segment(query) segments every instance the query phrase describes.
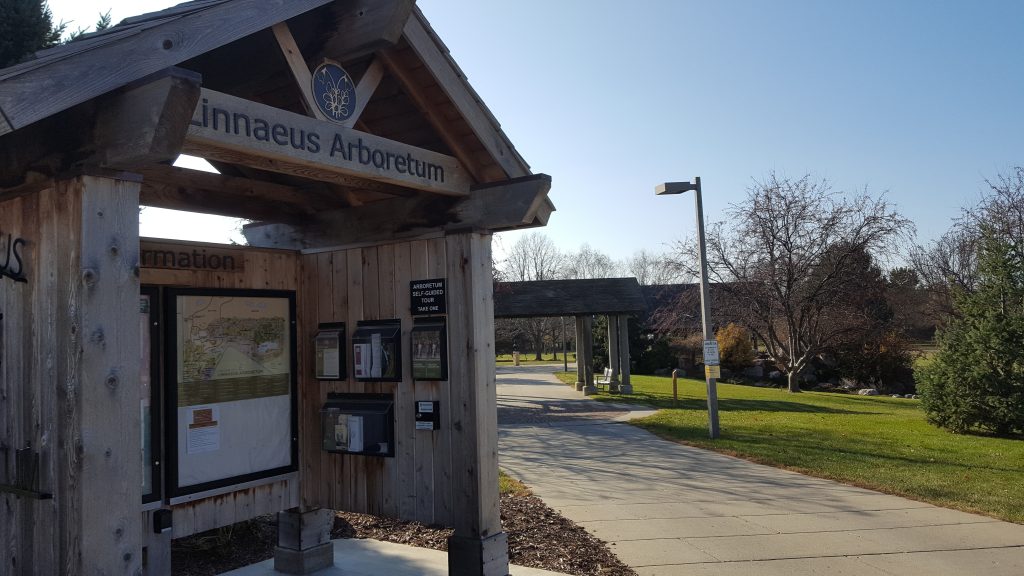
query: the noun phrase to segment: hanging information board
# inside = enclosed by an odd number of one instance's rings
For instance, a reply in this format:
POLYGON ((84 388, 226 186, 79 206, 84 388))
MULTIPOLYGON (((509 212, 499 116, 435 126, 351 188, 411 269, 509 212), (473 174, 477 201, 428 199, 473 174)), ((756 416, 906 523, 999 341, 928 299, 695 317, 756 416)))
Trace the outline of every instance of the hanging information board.
POLYGON ((168 313, 168 390, 169 492, 172 497, 202 492, 296 470, 294 293, 277 291, 171 289, 167 291, 168 313))

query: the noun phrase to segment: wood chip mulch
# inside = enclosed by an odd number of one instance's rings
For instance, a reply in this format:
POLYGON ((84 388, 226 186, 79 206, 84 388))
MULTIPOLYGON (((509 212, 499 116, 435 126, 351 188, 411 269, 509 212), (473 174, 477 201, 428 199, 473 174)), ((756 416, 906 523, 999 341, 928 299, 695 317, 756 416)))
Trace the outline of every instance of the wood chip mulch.
MULTIPOLYGON (((543 569, 578 576, 636 576, 635 572, 616 558, 606 544, 548 507, 538 498, 528 495, 501 495, 501 523, 509 538, 509 556, 512 564, 543 569)), ((174 541, 172 548, 172 575, 177 576, 211 576, 270 558, 276 541, 276 521, 271 515, 252 521, 174 541)), ((368 538, 439 550, 447 550, 447 540, 453 530, 416 523, 338 511, 332 534, 334 538, 368 538)))

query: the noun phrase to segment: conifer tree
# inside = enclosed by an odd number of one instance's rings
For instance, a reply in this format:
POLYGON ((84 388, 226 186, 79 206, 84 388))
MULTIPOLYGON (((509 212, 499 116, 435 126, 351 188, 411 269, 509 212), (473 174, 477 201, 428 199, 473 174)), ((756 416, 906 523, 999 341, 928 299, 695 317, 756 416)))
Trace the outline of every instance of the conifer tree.
POLYGON ((66 27, 63 22, 54 25, 52 14, 45 0, 0 0, 0 68, 5 68, 23 61, 37 51, 57 45, 66 27))
POLYGON ((930 422, 955 432, 985 431, 1001 435, 1024 434, 1024 300, 1024 248, 995 227, 986 227, 981 237, 978 259, 978 285, 974 293, 960 292, 954 301, 959 316, 939 335, 940 348, 932 362, 920 371, 922 404, 930 422))

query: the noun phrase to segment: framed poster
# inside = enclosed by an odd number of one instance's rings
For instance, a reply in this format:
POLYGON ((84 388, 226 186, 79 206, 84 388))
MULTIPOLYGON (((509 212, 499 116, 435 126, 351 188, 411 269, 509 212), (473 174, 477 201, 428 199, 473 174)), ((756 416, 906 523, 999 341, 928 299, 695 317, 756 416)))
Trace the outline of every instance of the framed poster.
POLYGON ((166 410, 167 428, 168 494, 173 498, 267 478, 297 470, 296 374, 295 339, 295 300, 293 292, 256 290, 166 289, 166 305, 167 379, 166 410))
POLYGON ((448 367, 446 326, 444 318, 431 318, 427 319, 417 319, 410 333, 411 342, 412 370, 413 379, 419 381, 439 381, 448 379, 448 367))

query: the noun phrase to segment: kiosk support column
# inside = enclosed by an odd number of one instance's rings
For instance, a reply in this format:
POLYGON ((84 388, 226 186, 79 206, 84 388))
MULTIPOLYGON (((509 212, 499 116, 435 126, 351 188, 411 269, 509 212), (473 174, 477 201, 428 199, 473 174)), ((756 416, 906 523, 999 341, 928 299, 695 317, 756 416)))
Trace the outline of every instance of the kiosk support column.
POLYGON ((77 396, 77 427, 66 431, 69 442, 78 442, 77 490, 58 495, 64 501, 80 500, 81 510, 75 526, 67 526, 70 540, 79 540, 81 573, 132 574, 142 572, 142 491, 140 396, 137 380, 140 372, 140 336, 137 304, 140 291, 138 213, 140 182, 106 177, 83 176, 57 184, 68 189, 69 202, 81 201, 80 260, 72 299, 78 302, 64 305, 79 307, 79 331, 69 326, 57 327, 67 336, 64 361, 77 366, 66 385, 69 396, 77 396))
POLYGON ((447 236, 446 241, 447 278, 449 283, 448 306, 448 330, 450 345, 449 381, 451 404, 451 422, 453 513, 454 534, 449 539, 449 574, 453 576, 506 576, 509 570, 507 536, 501 529, 498 488, 497 420, 494 354, 493 283, 491 273, 491 236, 483 233, 466 233, 447 236))

